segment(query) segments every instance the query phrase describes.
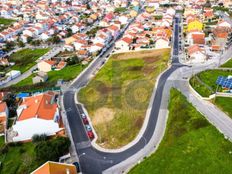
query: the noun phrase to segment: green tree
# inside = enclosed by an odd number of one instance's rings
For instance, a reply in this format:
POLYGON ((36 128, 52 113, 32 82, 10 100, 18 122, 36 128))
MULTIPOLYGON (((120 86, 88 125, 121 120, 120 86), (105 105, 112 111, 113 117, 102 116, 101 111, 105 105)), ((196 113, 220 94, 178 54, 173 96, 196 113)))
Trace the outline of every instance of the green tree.
POLYGON ((27 43, 31 43, 33 39, 34 38, 29 36, 27 39, 27 43))
POLYGON ((70 140, 66 137, 57 137, 59 138, 51 139, 52 140, 38 142, 35 148, 35 151, 37 160, 44 161, 49 161, 49 160, 53 161, 57 161, 59 158, 61 156, 65 154, 69 151, 69 148, 71 144, 70 140))
POLYGON ((24 47, 25 45, 22 41, 18 41, 17 45, 20 47, 24 47))

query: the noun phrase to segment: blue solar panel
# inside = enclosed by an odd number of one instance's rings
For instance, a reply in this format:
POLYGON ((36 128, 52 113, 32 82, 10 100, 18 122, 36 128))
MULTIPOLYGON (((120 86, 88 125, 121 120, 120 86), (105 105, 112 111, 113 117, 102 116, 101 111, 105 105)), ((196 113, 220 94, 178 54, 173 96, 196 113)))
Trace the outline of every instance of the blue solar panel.
POLYGON ((227 77, 219 76, 216 81, 216 84, 222 86, 222 87, 232 89, 232 79, 228 79, 227 77))

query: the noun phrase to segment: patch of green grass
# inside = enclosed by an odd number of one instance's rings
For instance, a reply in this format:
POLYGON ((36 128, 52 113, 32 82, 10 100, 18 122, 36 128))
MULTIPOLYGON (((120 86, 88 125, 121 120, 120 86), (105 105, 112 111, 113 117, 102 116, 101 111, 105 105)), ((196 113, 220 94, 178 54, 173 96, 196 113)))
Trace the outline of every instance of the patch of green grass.
MULTIPOLYGON (((0 169, 0 173, 3 174, 12 174, 19 173, 17 174, 29 173, 42 164, 42 163, 35 160, 35 156, 34 149, 35 148, 34 144, 30 143, 27 143, 23 144, 10 145, 7 149, 8 149, 6 153, 0 153, 0 160, 2 164, 2 166, 0 169)), ((0 149, 2 149, 4 145, 4 137, 0 137, 0 149)))
POLYGON ((0 18, 0 24, 7 25, 9 25, 15 21, 15 20, 3 18, 0 18))
POLYGON ((4 142, 4 137, 2 136, 0 136, 0 147, 2 147, 3 146, 5 141, 4 142))
POLYGON ((228 97, 216 97, 216 99, 214 103, 224 112, 229 116, 232 118, 232 98, 228 97))
POLYGON ((156 51, 158 50, 126 53, 113 55, 102 69, 97 74, 89 84, 79 92, 78 97, 80 102, 81 102, 85 105, 92 120, 93 125, 99 137, 97 141, 101 146, 108 148, 117 148, 127 144, 135 138, 141 128, 143 122, 150 98, 154 85, 156 77, 167 67, 167 63, 169 59, 169 49, 165 49, 156 51), (109 118, 104 118, 103 115, 105 115, 109 118), (106 112, 110 110, 110 114, 106 112))
POLYGON ((114 12, 117 13, 123 13, 127 11, 128 9, 124 7, 117 7, 119 8, 115 8, 114 12))
MULTIPOLYGON (((78 64, 79 65, 73 65, 67 66, 63 69, 58 71, 52 71, 48 72, 48 79, 46 83, 52 83, 56 84, 57 80, 62 79, 66 81, 68 81, 73 79, 87 66, 82 66, 78 64)), ((32 75, 21 81, 15 85, 13 86, 17 87, 21 87, 25 86, 32 85, 32 89, 33 87, 32 79, 35 75, 36 74, 32 74, 32 75)))
POLYGON ((20 73, 24 73, 25 72, 35 65, 36 65, 36 63, 35 61, 40 57, 47 53, 50 50, 48 49, 33 49, 35 50, 29 49, 24 49, 12 54, 9 58, 9 59, 11 62, 15 62, 15 65, 10 68, 13 70, 18 70, 22 72, 20 73))
POLYGON ((228 68, 232 68, 232 59, 230 59, 230 60, 226 62, 226 63, 221 66, 221 67, 228 68))
POLYGON ((213 126, 192 106, 180 92, 173 88, 170 95, 169 114, 165 135, 157 151, 138 165, 133 168, 129 173, 132 174, 154 174, 158 173, 167 174, 197 174, 208 174, 217 173, 230 174, 232 170, 232 143, 224 139, 224 136, 213 126))
MULTIPOLYGON (((216 92, 217 86, 216 81, 219 75, 220 76, 225 76, 232 75, 232 71, 226 70, 228 71, 218 70, 206 70, 208 71, 204 71, 198 74, 197 75, 200 80, 205 84, 212 88, 212 90, 216 92)), ((193 76, 190 80, 190 83, 193 88, 203 97, 209 97, 210 94, 212 94, 210 90, 205 86, 200 83, 196 78, 196 77, 193 76)), ((218 90, 220 91, 220 87, 218 90)))

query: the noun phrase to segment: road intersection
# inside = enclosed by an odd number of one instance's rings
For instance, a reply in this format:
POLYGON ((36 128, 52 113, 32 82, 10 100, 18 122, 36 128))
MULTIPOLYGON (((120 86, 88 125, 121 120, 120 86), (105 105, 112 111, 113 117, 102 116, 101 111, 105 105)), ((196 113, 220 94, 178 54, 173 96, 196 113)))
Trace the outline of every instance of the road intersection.
MULTIPOLYGON (((71 85, 63 94, 63 103, 66 114, 73 140, 76 152, 78 153, 82 173, 98 174, 99 173, 123 173, 139 161, 145 156, 156 150, 162 138, 165 131, 165 126, 168 113, 167 109, 169 98, 169 92, 171 87, 175 87, 184 93, 188 100, 194 104, 200 112, 206 115, 206 118, 211 122, 223 133, 227 136, 232 137, 231 133, 232 121, 228 122, 228 119, 223 114, 219 116, 219 111, 213 110, 208 113, 212 106, 208 104, 205 109, 203 108, 205 103, 193 95, 188 83, 189 82, 182 78, 187 75, 188 78, 195 73, 217 66, 213 64, 202 66, 191 67, 180 64, 179 59, 179 35, 180 29, 179 24, 180 20, 180 16, 175 16, 174 31, 172 58, 172 63, 169 69, 162 73, 156 85, 154 96, 151 100, 151 109, 147 124, 141 137, 130 147, 123 151, 114 153, 105 151, 101 151, 95 148, 91 143, 85 131, 81 118, 82 109, 80 105, 77 105, 75 100, 76 94, 74 91, 86 85, 91 78, 91 75, 97 71, 107 56, 112 51, 112 47, 105 53, 94 61, 71 85)), ((222 62, 228 59, 228 53, 226 52, 223 57, 222 62)))

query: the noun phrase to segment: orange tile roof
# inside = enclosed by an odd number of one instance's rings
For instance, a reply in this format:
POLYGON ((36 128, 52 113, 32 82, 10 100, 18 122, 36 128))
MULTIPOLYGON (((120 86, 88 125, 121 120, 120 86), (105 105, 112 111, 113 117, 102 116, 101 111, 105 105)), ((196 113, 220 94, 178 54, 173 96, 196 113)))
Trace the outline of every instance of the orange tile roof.
POLYGON ((56 103, 51 103, 54 96, 54 94, 48 93, 43 93, 45 94, 40 94, 35 96, 29 97, 24 98, 23 101, 20 106, 24 106, 25 105, 26 107, 21 113, 18 118, 18 121, 20 121, 32 118, 38 118, 48 120, 53 120, 57 107, 58 107, 56 103))
POLYGON ((56 63, 56 61, 48 60, 43 61, 51 65, 55 65, 56 63))
POLYGON ((0 105, 0 113, 5 112, 5 111, 7 107, 6 102, 1 102, 0 105))
POLYGON ((60 61, 56 67, 58 69, 63 69, 66 65, 67 63, 63 61, 60 61))
POLYGON ((74 165, 61 163, 53 162, 49 161, 47 162, 41 166, 31 173, 32 174, 67 174, 68 171, 69 173, 70 174, 77 174, 76 169, 76 167, 74 165))
POLYGON ((201 34, 192 34, 192 39, 193 37, 194 44, 205 44, 205 34, 203 33, 201 34))

